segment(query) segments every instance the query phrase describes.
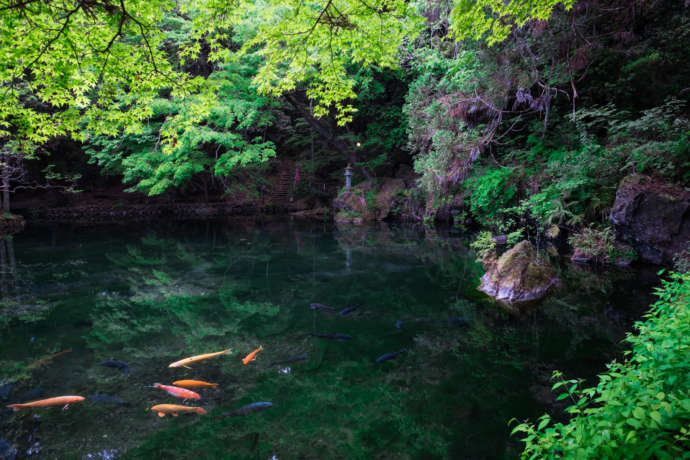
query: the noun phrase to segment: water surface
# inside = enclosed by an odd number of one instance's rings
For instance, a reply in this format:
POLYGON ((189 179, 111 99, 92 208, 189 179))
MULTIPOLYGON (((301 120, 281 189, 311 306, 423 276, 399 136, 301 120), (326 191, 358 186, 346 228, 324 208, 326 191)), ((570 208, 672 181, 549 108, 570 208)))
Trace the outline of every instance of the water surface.
POLYGON ((649 304, 654 275, 632 270, 597 272, 556 261, 562 284, 537 310, 519 317, 511 316, 475 290, 482 272, 462 235, 411 226, 336 227, 330 224, 287 222, 260 225, 236 222, 195 222, 182 224, 93 227, 56 226, 30 229, 3 242, 0 317, 0 386, 10 383, 6 403, 18 402, 31 391, 42 396, 105 394, 115 399, 88 400, 64 410, 53 408, 16 412, 0 410, 0 437, 18 449, 20 458, 38 450, 39 458, 103 458, 113 455, 128 458, 518 458, 521 444, 509 436, 508 420, 532 418, 562 409, 549 390, 552 370, 560 369, 570 377, 594 377, 612 357, 621 356, 620 340, 649 304), (199 389, 207 414, 160 418, 147 409, 157 404, 182 402, 151 386, 155 382, 169 384, 178 379, 199 379, 220 384, 218 390, 199 389), (231 348, 232 354, 194 365, 191 369, 169 369, 168 364, 183 357, 231 348), (219 416, 258 400, 274 403, 265 412, 236 417, 219 416), (360 304, 350 315, 309 309, 314 301, 339 309, 360 304), (129 363, 130 373, 98 364, 113 359, 129 363), (352 335, 352 340, 329 340, 308 335, 338 333, 352 335), (241 359, 260 345, 264 348, 253 363, 243 366, 241 359), (305 353, 309 359, 279 366, 270 363, 305 353), (408 349, 391 361, 375 363, 380 354, 408 349), (39 365, 30 364, 65 350, 71 350, 39 365), (467 319, 465 327, 453 318, 467 319))

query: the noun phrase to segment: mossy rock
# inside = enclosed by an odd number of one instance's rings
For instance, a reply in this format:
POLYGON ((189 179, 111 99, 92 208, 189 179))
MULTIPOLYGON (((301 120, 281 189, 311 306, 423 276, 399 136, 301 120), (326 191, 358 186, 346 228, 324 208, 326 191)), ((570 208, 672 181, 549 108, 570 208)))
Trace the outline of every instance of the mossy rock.
POLYGON ((535 247, 528 240, 524 240, 505 253, 497 260, 489 266, 486 273, 481 279, 481 284, 478 289, 499 301, 509 306, 538 300, 545 296, 547 292, 557 281, 555 271, 546 259, 539 257, 535 247))
POLYGON ((353 189, 342 191, 333 202, 333 207, 339 210, 336 216, 336 221, 357 223, 383 220, 389 217, 396 198, 405 188, 404 182, 400 179, 385 178, 378 183, 374 181, 367 181, 356 185, 353 189))
POLYGON ((545 235, 547 239, 551 240, 555 240, 559 238, 561 236, 562 232, 559 226, 554 224, 555 225, 551 225, 545 232, 545 235))

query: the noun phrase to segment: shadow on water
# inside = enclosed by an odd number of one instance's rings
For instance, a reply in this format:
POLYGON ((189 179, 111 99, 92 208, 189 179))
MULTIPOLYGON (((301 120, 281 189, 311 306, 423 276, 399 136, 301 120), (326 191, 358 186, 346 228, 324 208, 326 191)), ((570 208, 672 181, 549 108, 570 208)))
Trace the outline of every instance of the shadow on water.
POLYGON ((134 458, 495 458, 518 458, 521 445, 509 437, 508 419, 533 417, 547 411, 558 414, 548 379, 555 368, 574 376, 594 377, 612 357, 620 355, 620 339, 647 307, 656 276, 633 270, 596 272, 566 264, 559 266, 561 285, 539 308, 522 317, 511 317, 474 290, 482 273, 464 238, 415 226, 338 227, 321 223, 286 222, 263 225, 201 222, 155 227, 38 228, 0 241, 0 349, 0 396, 8 403, 66 394, 93 395, 65 411, 55 408, 0 413, 0 433, 23 455, 31 448, 50 458, 103 458, 112 455, 134 458), (199 389, 207 414, 160 418, 148 410, 156 404, 181 402, 150 386, 182 379, 198 379, 219 384, 218 389, 199 389), (180 358, 231 348, 232 354, 193 365, 191 369, 167 367, 180 358), (273 406, 261 412, 233 417, 218 416, 257 401, 271 401, 273 406), (241 359, 261 344, 264 348, 253 362, 243 366, 241 359), (128 363, 130 372, 100 364, 109 359, 128 363), (378 364, 377 357, 404 349, 408 351, 378 364), (276 365, 270 363, 304 355, 309 358, 276 365), (309 308, 315 302, 334 307, 335 311, 309 308), (359 304, 358 308, 342 315, 337 311, 359 304))

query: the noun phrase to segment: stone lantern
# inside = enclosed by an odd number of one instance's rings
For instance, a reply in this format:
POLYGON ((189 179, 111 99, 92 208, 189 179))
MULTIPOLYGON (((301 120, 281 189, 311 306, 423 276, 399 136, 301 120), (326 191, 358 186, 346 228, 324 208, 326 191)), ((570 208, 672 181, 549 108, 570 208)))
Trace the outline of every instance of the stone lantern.
POLYGON ((352 186, 351 187, 352 168, 350 164, 349 163, 345 169, 345 174, 344 172, 345 178, 345 189, 349 190, 352 186))

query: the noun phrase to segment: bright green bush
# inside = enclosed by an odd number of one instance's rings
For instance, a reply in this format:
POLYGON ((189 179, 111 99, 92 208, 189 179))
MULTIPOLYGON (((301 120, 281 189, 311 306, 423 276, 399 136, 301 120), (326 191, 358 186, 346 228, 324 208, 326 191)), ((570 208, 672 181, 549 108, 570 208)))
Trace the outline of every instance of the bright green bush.
POLYGON ((568 390, 556 399, 569 399, 574 403, 565 410, 573 416, 568 423, 554 423, 548 414, 541 416, 536 426, 528 422, 517 424, 512 433, 523 433, 525 445, 522 458, 610 459, 654 458, 658 459, 687 458, 690 446, 690 275, 672 272, 657 290, 659 300, 653 304, 644 321, 636 323, 637 334, 629 333, 626 340, 633 348, 626 352, 626 360, 621 363, 614 361, 608 365, 608 371, 600 377, 596 387, 582 388, 582 380, 564 380, 558 371, 553 374, 559 381, 552 386, 554 390, 562 387, 568 390))
POLYGON ((509 207, 516 194, 516 187, 511 181, 512 168, 500 168, 486 171, 482 176, 469 178, 464 185, 472 192, 470 198, 470 208, 473 214, 479 218, 490 218, 494 216, 505 208, 509 207))

